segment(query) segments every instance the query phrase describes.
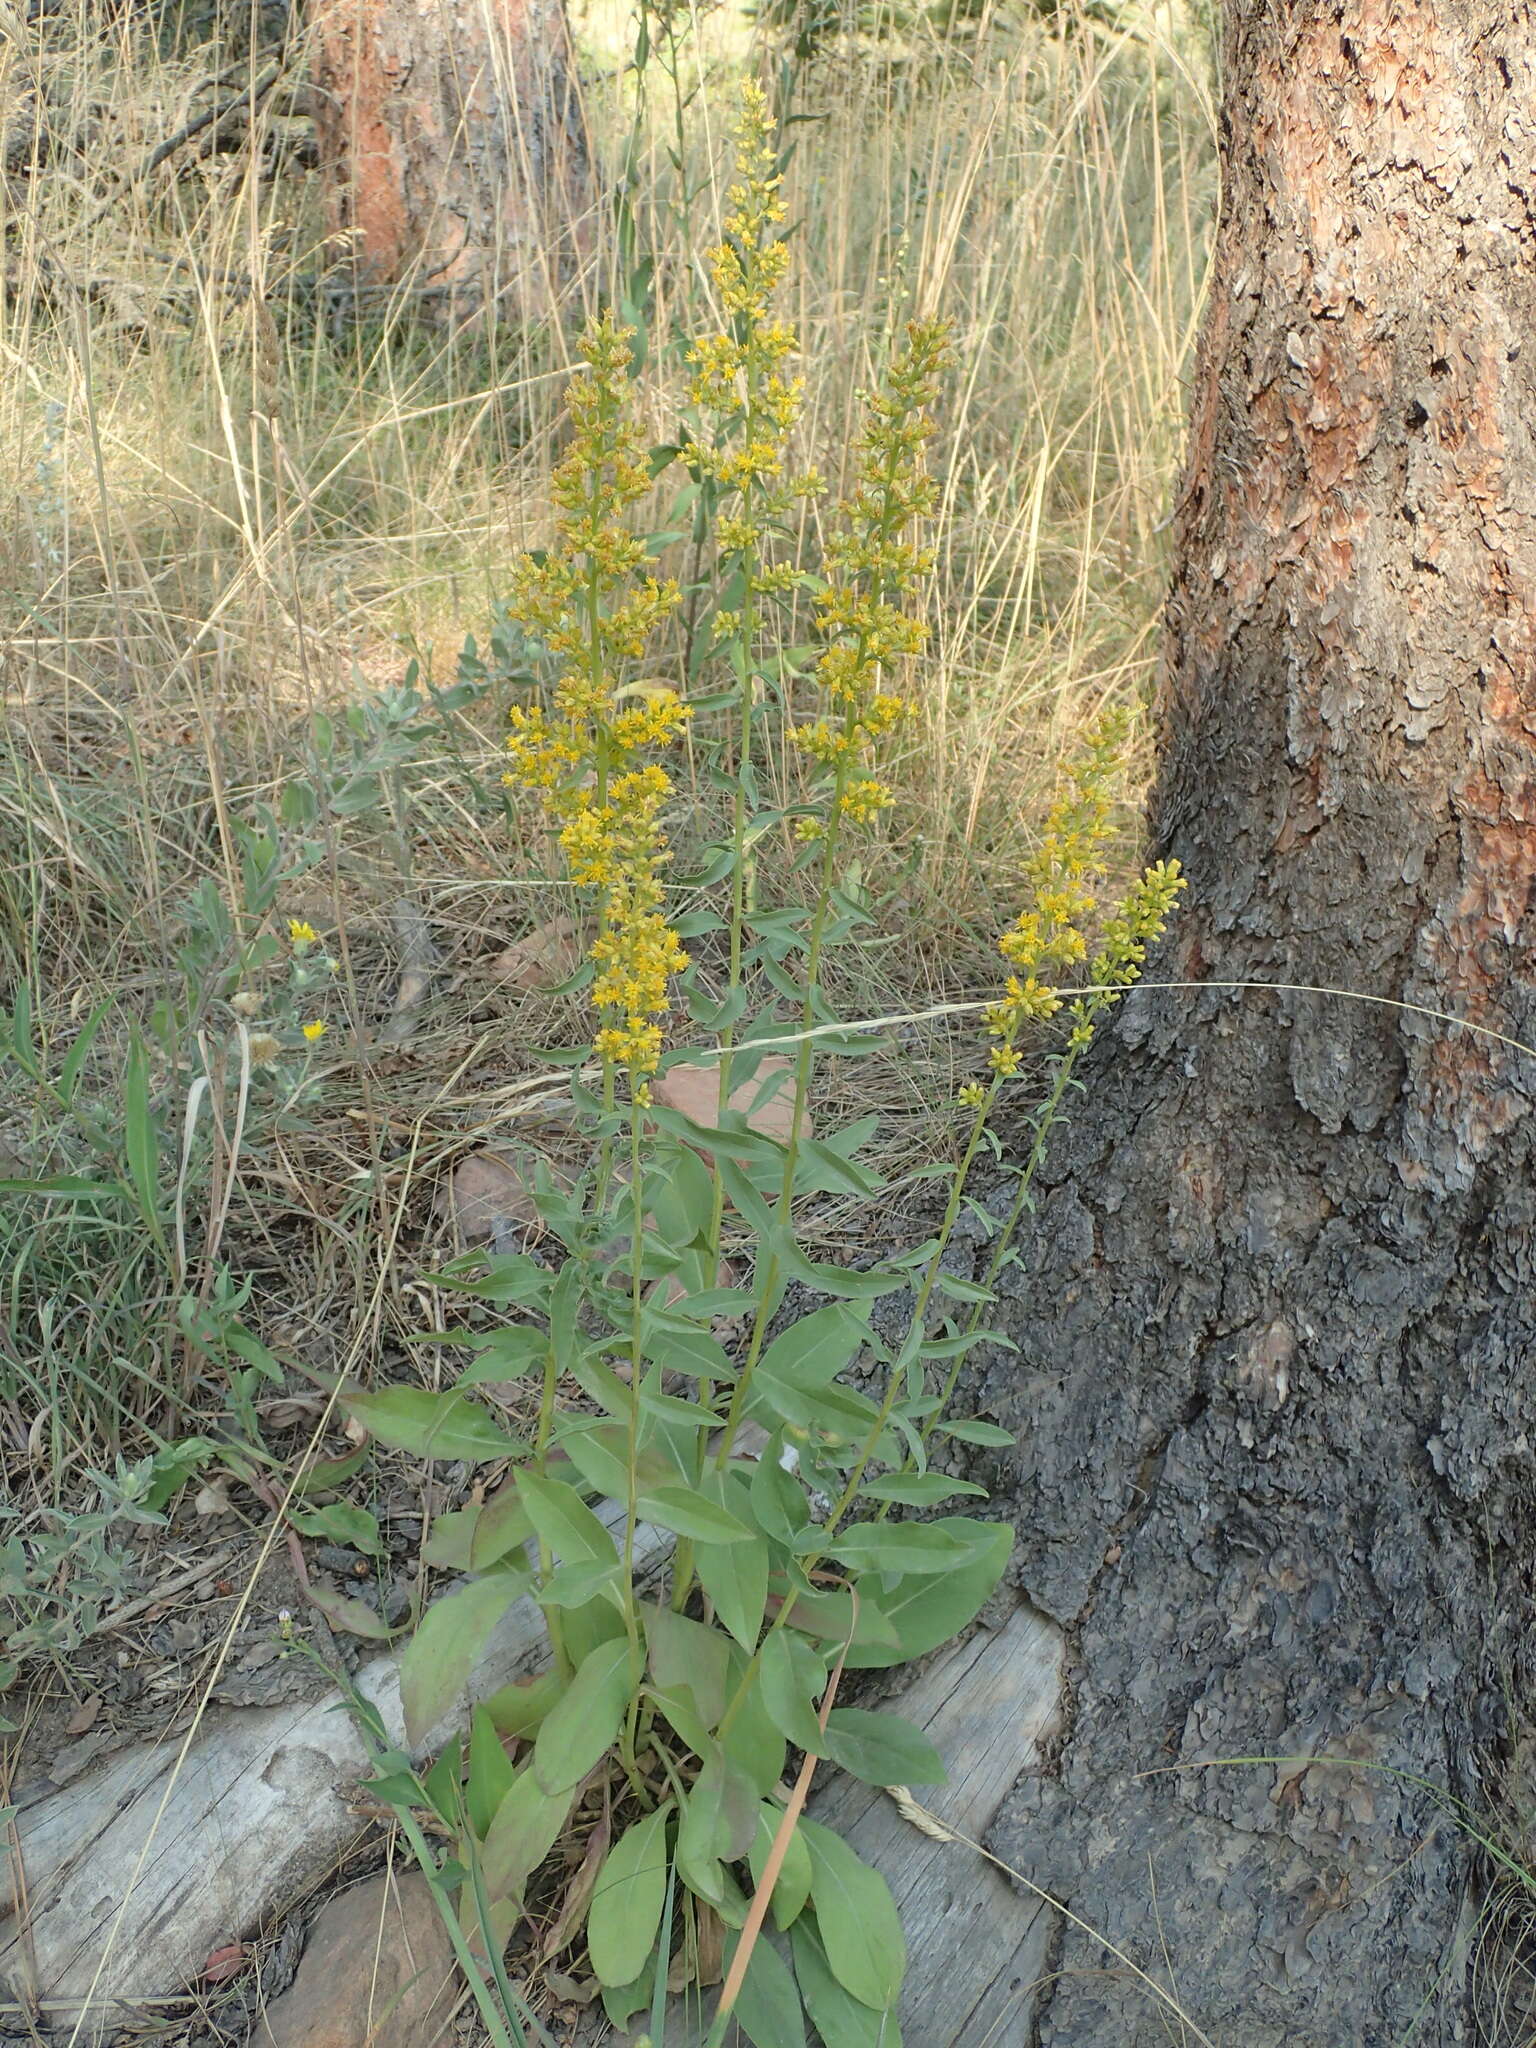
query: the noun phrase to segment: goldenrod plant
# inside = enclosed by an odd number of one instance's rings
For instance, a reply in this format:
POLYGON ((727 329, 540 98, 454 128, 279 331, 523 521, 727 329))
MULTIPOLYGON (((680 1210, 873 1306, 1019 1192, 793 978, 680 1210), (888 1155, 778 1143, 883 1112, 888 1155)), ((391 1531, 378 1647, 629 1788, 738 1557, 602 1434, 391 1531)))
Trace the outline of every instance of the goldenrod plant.
POLYGON ((664 453, 709 497, 718 575, 706 651, 684 690, 648 673, 650 636, 678 599, 630 522, 664 465, 646 460, 630 381, 630 335, 607 316, 589 324, 570 398, 571 440, 554 478, 555 544, 523 565, 509 606, 557 665, 550 699, 513 709, 510 779, 553 829, 588 919, 590 1043, 569 1049, 572 1100, 592 1139, 592 1170, 571 1190, 543 1178, 536 1199, 555 1254, 468 1254, 436 1277, 466 1304, 463 1323, 430 1335, 471 1360, 452 1386, 349 1395, 350 1412, 384 1442, 506 1473, 472 1506, 437 1519, 427 1561, 464 1579, 423 1615, 401 1665, 408 1732, 419 1741, 451 1711, 486 1640, 512 1601, 534 1600, 548 1622, 548 1668, 490 1698, 426 1776, 382 1749, 376 1791, 402 1811, 433 1809, 453 1840, 445 1858, 411 1835, 439 1892, 457 1894, 458 1936, 485 1964, 474 1980, 498 2041, 537 2038, 527 1987, 513 1989, 503 1959, 516 1928, 548 1902, 556 1845, 578 1842, 587 1883, 569 1888, 542 1950, 594 1987, 617 2027, 644 2013, 660 2039, 669 1990, 720 1983, 711 2041, 734 2019, 758 2048, 803 2041, 802 2008, 827 2043, 897 2042, 904 1939, 886 1881, 801 1808, 817 1759, 879 1786, 941 1783, 944 1759, 900 1714, 833 1703, 843 1674, 922 1657, 968 1624, 999 1582, 1012 1544, 1007 1525, 950 1509, 984 1489, 933 1464, 932 1445, 1012 1443, 995 1425, 949 1412, 1074 1069, 1104 1013, 1134 983, 1183 883, 1174 864, 1158 864, 1106 915, 1099 906, 1123 720, 1104 722, 1052 814, 1000 949, 1009 973, 986 1013, 985 1074, 959 1091, 967 1122, 936 1233, 910 1253, 849 1265, 812 1256, 803 1235, 817 1197, 874 1202, 885 1183, 865 1157, 873 1119, 813 1137, 809 1117, 819 1056, 856 1057, 872 1040, 834 1016, 824 988, 827 954, 869 921, 849 860, 892 802, 881 759, 919 684, 934 491, 925 458, 947 343, 941 325, 914 323, 867 401, 848 499, 836 510, 813 584, 819 647, 792 649, 786 608, 806 576, 787 545, 786 515, 817 483, 792 456, 800 394, 794 333, 772 311, 787 262, 766 101, 746 90, 725 234, 711 261, 724 323, 691 344, 692 438, 664 453), (952 1234, 1001 1099, 1037 1055, 1051 1064, 1015 1196, 978 1280, 953 1271, 952 1234), (668 766, 683 738, 731 792, 729 828, 675 909, 667 836, 680 791, 668 766), (770 832, 798 847, 799 897, 764 905, 750 884, 751 848, 770 832), (675 1067, 717 1062, 712 1108, 692 1117, 667 1101, 675 1067), (766 800, 765 750, 786 740, 805 772, 789 801, 766 800), (532 1427, 515 1435, 476 1390, 525 1380, 532 1427), (770 1912, 790 1955, 758 1937, 770 1912))

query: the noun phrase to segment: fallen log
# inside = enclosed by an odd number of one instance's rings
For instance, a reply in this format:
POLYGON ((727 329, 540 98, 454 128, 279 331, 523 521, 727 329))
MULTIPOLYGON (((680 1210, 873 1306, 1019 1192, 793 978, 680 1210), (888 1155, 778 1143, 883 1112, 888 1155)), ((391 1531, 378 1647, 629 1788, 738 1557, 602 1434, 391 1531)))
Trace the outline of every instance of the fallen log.
MULTIPOLYGON (((368 1758, 338 1691, 311 1703, 210 1712, 190 1737, 138 1749, 23 1809, 15 1822, 19 1847, 0 1891, 0 1973, 17 1999, 78 2027, 78 2040, 96 2040, 196 1982, 209 1954, 252 1933, 319 1877, 362 1831, 363 1819, 347 1805, 348 1788, 369 1771, 368 1758)), ((1017 2004, 1042 1967, 1042 1912, 965 1846, 919 1833, 884 1793, 829 1771, 810 1808, 888 1875, 908 1929, 911 1957, 903 2014, 910 2042, 931 2048, 962 2039, 1013 2039, 1017 2004)), ((949 1764, 950 1782, 928 1802, 947 1827, 979 1840, 1019 1773, 1031 1767, 1057 1713, 1061 1657, 1060 1632, 1032 1610, 1019 1606, 999 1629, 980 1629, 935 1660, 901 1699, 901 1711, 928 1731, 949 1764)), ((478 1699, 538 1667, 547 1643, 540 1611, 527 1599, 510 1609, 470 1679, 465 1698, 478 1699)), ((384 1655, 363 1666, 352 1683, 378 1710, 391 1743, 406 1747, 396 1658, 384 1655)), ((643 1529, 643 1561, 654 1572, 666 1558, 668 1538, 643 1529)), ((462 1718, 457 1712, 421 1746, 428 1754, 462 1718)))
MULTIPOLYGON (((310 1703, 213 1710, 188 1736, 138 1749, 23 1809, 16 1819, 16 1849, 0 1881, 0 1975, 20 2003, 46 2006, 50 2018, 86 2016, 81 2038, 93 2038, 197 1981, 210 1953, 249 1934, 324 1872, 367 1824, 347 1803, 347 1789, 370 1772, 369 1760, 339 1690, 310 1703)), ((526 1596, 509 1607, 471 1675, 462 1704, 415 1752, 427 1756, 462 1722, 470 1705, 537 1668, 548 1652, 541 1609, 526 1596)), ((407 1749, 397 1658, 386 1654, 360 1668, 351 1683, 378 1711, 390 1743, 407 1749)), ((636 1533, 639 1568, 654 1573, 670 1551, 670 1537, 644 1526, 636 1533)))

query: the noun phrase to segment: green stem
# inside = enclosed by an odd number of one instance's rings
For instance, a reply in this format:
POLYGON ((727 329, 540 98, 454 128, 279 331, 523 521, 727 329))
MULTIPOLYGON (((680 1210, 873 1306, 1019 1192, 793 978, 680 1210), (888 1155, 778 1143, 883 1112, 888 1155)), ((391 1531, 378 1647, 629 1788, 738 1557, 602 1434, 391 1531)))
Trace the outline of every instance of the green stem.
MULTIPOLYGON (((738 640, 741 656, 737 772, 733 796, 731 848, 731 903, 727 1002, 732 1002, 742 983, 746 900, 746 792, 742 778, 751 756, 754 697, 752 654, 757 628, 754 585, 755 551, 744 551, 739 562, 745 585, 738 640)), ((706 1241, 706 1285, 713 1285, 719 1269, 725 1202, 723 1178, 717 1157, 712 1159, 711 1213, 706 1241)), ((722 1123, 730 1101, 736 1024, 732 1011, 721 1033, 717 1098, 717 1123, 722 1123)), ((680 1543, 674 1562, 672 1605, 680 1613, 687 1599, 693 1571, 693 1548, 680 1543)), ((708 1454, 706 1433, 699 1433, 696 1477, 702 1477, 708 1454)), ((713 1382, 702 1381, 699 1390, 700 1403, 707 1409, 713 1400, 713 1382)), ((743 517, 750 518, 750 484, 743 489, 743 517)), ((749 386, 748 435, 752 425, 751 390, 749 386)), ((725 1442, 729 1445, 731 1430, 728 1424, 725 1442)))
POLYGON ((496 2048, 525 2048, 527 2036, 510 2013, 503 2015, 482 1968, 477 1964, 461 1927, 456 1907, 437 1873, 437 1867, 420 1828, 408 1809, 395 1807, 395 1816, 430 1890, 463 1975, 470 1986, 481 2017, 496 2048), (515 2044, 506 2021, 518 2026, 518 2037, 515 2044))
POLYGON ((995 1087, 976 1111, 965 1150, 954 1174, 947 1204, 901 1347, 888 1378, 880 1409, 825 1528, 834 1532, 854 1500, 870 1460, 887 1425, 898 1392, 906 1377, 906 1355, 915 1333, 918 1340, 918 1356, 928 1308, 958 1216, 967 1179, 985 1129, 988 1112, 995 1093, 995 1087))
MULTIPOLYGON (((554 1347, 551 1342, 545 1354, 533 1463, 534 1470, 543 1474, 546 1451, 553 1425, 557 1384, 557 1374, 554 1347)), ((563 1623, 558 1609, 552 1606, 544 1610, 546 1624, 557 1669, 563 1679, 569 1680, 575 1670, 565 1642, 563 1623)), ((537 1543, 538 1570, 541 1583, 547 1583, 552 1570, 553 1554, 541 1535, 537 1543)))
MULTIPOLYGON (((1054 1082, 1037 1116, 1034 1137, 1012 1205, 998 1233, 981 1285, 990 1293, 1031 1195, 1032 1182, 1044 1157, 1050 1131, 1071 1080, 1081 1047, 1066 1051, 1058 1061, 1054 1082)), ((920 1427, 919 1440, 924 1449, 952 1399, 967 1352, 961 1350, 951 1362, 938 1405, 920 1427)), ((987 1302, 975 1301, 963 1334, 973 1336, 979 1328, 987 1302)))
MULTIPOLYGON (((813 1021, 838 846, 842 798, 849 770, 841 761, 836 771, 831 815, 828 823, 818 895, 808 947, 806 984, 801 1016, 803 1034, 797 1056, 796 1081, 783 1175, 776 1210, 776 1222, 781 1228, 788 1223, 798 1162, 800 1131, 811 1078, 814 1043, 807 1033, 813 1021)), ((735 1386, 715 1461, 717 1470, 724 1470, 729 1460, 772 1313, 782 1262, 776 1250, 768 1251, 763 1275, 755 1279, 756 1309, 747 1352, 735 1386)))
POLYGON ((639 1677, 643 1662, 634 1569, 635 1540, 638 1517, 638 1476, 643 1358, 644 1199, 642 1177, 641 1110, 631 1102, 629 1160, 631 1180, 631 1274, 630 1391, 626 1459, 626 1514, 623 1549, 624 1611, 635 1680, 621 1742, 621 1755, 627 1775, 635 1776, 635 1737, 640 1705, 639 1677))
MULTIPOLYGON (((736 1034, 734 1000, 743 980, 745 910, 747 906, 746 859, 747 794, 743 779, 751 760, 755 687, 753 659, 759 622, 756 598, 756 582, 759 563, 755 546, 741 550, 736 563, 744 585, 736 640, 740 664, 736 773, 732 802, 731 859, 731 896, 727 1001, 732 1007, 720 1035, 717 1098, 717 1124, 722 1123, 730 1102, 736 1034)), ((711 1286, 718 1271, 725 1204, 724 1184, 717 1157, 712 1160, 711 1216, 707 1236, 707 1260, 713 1263, 705 1283, 711 1286)), ((744 440, 750 445, 756 430, 759 374, 751 359, 747 366, 747 399, 742 415, 744 440)), ((741 488, 741 517, 751 528, 753 487, 750 477, 741 488)), ((674 1605, 680 1609, 688 1591, 681 1566, 675 1574, 674 1605)), ((700 1435, 697 1473, 701 1477, 707 1457, 707 1437, 700 1435)), ((713 1384, 702 1382, 699 1399, 706 1408, 713 1398, 713 1384)), ((692 1555, 690 1546, 686 1563, 691 1577, 692 1555)))

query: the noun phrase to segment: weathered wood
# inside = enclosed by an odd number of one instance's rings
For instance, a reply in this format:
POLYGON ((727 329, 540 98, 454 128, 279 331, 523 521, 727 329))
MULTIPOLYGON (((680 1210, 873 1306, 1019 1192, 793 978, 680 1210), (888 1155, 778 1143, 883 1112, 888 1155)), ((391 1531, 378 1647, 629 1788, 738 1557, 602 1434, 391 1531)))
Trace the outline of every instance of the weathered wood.
MULTIPOLYGON (((169 1741, 116 1758, 98 1773, 28 1806, 17 1819, 21 1869, 8 1859, 0 1889, 0 1975, 19 1995, 89 2009, 93 2028, 107 2026, 127 2005, 166 1998, 196 1980, 210 1952, 251 1932, 319 1876, 361 1831, 362 1823, 346 1804, 346 1788, 368 1772, 367 1757, 339 1691, 315 1701, 265 1709, 218 1709, 208 1714, 190 1741, 169 1741)), ((510 1607, 470 1677, 465 1706, 538 1667, 547 1643, 541 1611, 526 1597, 510 1607)), ((396 1659, 374 1658, 354 1676, 355 1688, 378 1709, 391 1744, 406 1747, 396 1659)), ((670 1539, 642 1525, 638 1543, 642 1571, 656 1571, 670 1550, 670 1539)), ((430 1734, 418 1754, 430 1754, 464 1718, 458 1711, 430 1734)))
MULTIPOLYGON (((1044 1968, 1052 1915, 1039 1901, 1020 1892, 971 1848, 927 1837, 902 1818, 888 1795, 834 1772, 811 1800, 811 1815, 844 1835, 890 1882, 907 1938, 910 1955, 900 2014, 906 2048, 975 2048, 1026 2041, 1032 1992, 1044 1968)), ((1034 1768, 1059 1719, 1062 1650, 1061 1631, 1033 1608, 1022 1604, 998 1631, 979 1630, 941 1659, 893 1704, 926 1731, 949 1767, 949 1783, 940 1788, 914 1788, 916 1798, 944 1824, 980 1843, 1016 1778, 1034 1768)))

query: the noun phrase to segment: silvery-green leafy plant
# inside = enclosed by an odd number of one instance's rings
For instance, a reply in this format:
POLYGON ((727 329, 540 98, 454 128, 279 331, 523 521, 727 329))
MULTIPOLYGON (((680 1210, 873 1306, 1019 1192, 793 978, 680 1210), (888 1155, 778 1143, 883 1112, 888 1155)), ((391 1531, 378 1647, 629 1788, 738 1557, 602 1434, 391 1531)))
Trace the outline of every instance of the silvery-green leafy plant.
POLYGON ((432 1334, 466 1364, 444 1391, 399 1387, 348 1397, 350 1413, 384 1443, 506 1471, 478 1505, 438 1518, 425 1555, 462 1581, 426 1611, 402 1660, 407 1728, 418 1742, 451 1711, 484 1644, 512 1601, 535 1601, 548 1628, 548 1668, 477 1706, 468 1730, 424 1776, 382 1751, 375 1789, 403 1813, 433 1808, 454 1842, 446 1859, 412 1837, 454 1912, 499 2041, 538 2037, 526 1996, 508 1984, 503 1956, 518 1924, 538 1922, 541 1955, 595 1989, 616 2026, 646 2012, 659 2035, 669 1989, 718 1985, 713 2040, 732 2016, 759 2048, 803 2042, 805 2014, 828 2043, 897 2042, 904 1939, 885 1880, 802 1808, 818 1761, 876 1785, 941 1783, 944 1759, 900 1714, 835 1703, 845 1674, 920 1658, 967 1626, 999 1583, 1011 1546, 1009 1527, 964 1511, 984 1490, 931 1462, 937 1442, 1011 1446, 997 1426, 948 1412, 965 1358, 991 1335, 984 1319, 1049 1131, 1100 1016, 1133 981, 1182 884, 1173 865, 1152 868, 1105 919, 1095 903, 1122 727, 1112 720, 1071 775, 1026 876, 1027 906, 1000 943, 1011 973, 988 1010, 985 1074, 960 1090, 965 1129, 935 1234, 909 1253, 854 1267, 815 1257, 800 1235, 815 1197, 877 1203, 885 1183, 865 1157, 874 1119, 813 1136, 808 1114, 818 1055, 856 1056, 873 1041, 833 1016, 823 985, 828 953, 870 921, 848 860, 891 799, 878 774, 880 747, 913 713, 900 685, 921 654, 930 407, 947 347, 940 325, 914 324, 872 396, 814 589, 820 640, 810 652, 785 647, 782 610, 804 581, 784 538, 790 508, 821 487, 789 461, 800 401, 793 332, 770 313, 787 258, 767 104, 748 86, 737 133, 738 174, 712 270, 726 325, 692 344, 689 436, 653 461, 634 422, 628 334, 606 318, 590 325, 569 400, 574 432, 554 479, 556 544, 526 564, 508 608, 555 666, 551 696, 513 711, 510 780, 543 809, 590 916, 591 1045, 572 1049, 571 1097, 591 1136, 591 1170, 571 1188, 541 1174, 534 1196, 554 1256, 468 1254, 435 1276, 465 1307, 463 1322, 432 1334), (628 520, 669 461, 684 467, 686 504, 706 504, 716 559, 697 675, 677 691, 644 674, 648 641, 679 599, 628 520), (957 1276, 945 1256, 1000 1095, 1021 1071, 1025 1031, 1056 1038, 1013 1204, 979 1279, 957 1276), (728 832, 683 887, 668 868, 674 758, 685 730, 704 775, 729 797, 728 832), (769 831, 797 843, 802 900, 764 906, 753 888, 751 849, 769 831), (766 799, 763 763, 786 737, 806 771, 793 805, 766 799), (531 1427, 515 1436, 478 1390, 526 1382, 531 1427), (696 1044, 669 1053, 666 1024, 680 1001, 696 1044), (790 1954, 757 1937, 770 1917, 790 1954))

